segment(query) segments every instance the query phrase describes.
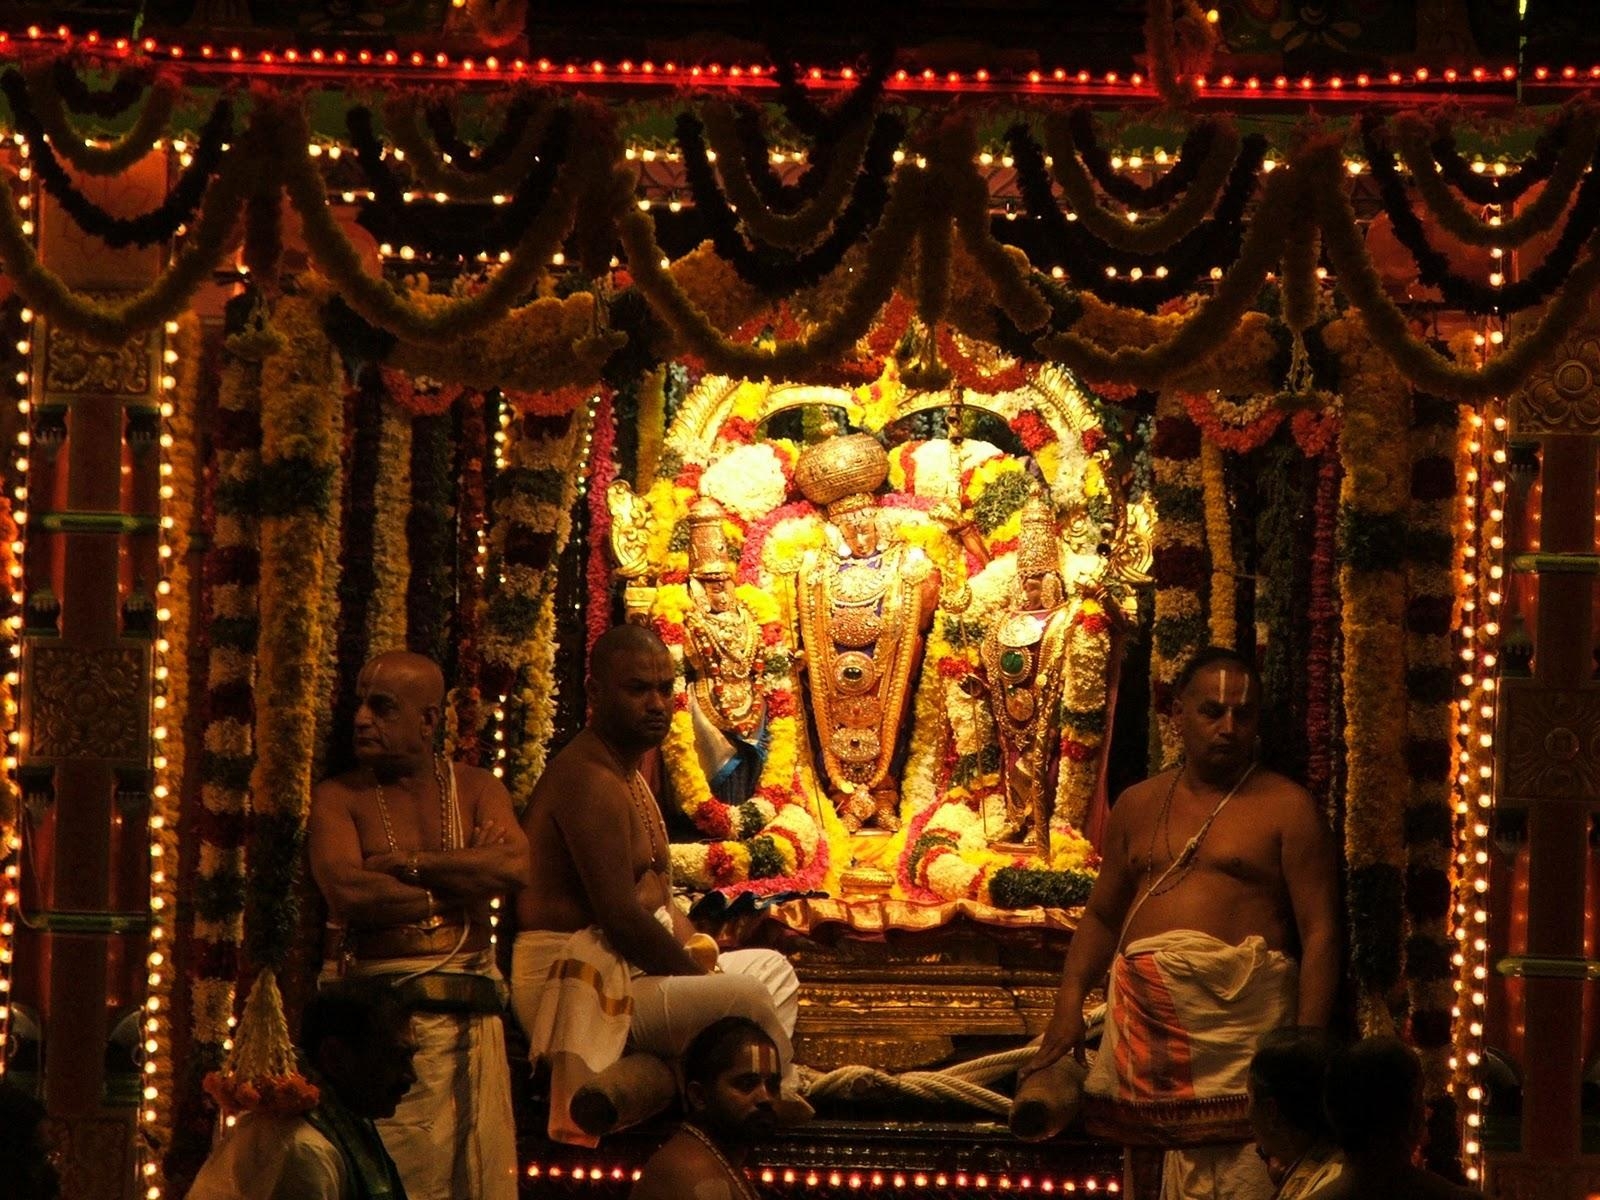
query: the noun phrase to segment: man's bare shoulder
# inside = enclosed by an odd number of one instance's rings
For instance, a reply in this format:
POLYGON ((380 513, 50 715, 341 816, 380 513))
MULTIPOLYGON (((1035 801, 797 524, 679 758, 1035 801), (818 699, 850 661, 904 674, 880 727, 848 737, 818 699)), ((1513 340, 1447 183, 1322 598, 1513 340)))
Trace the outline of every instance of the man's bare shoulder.
POLYGON ((1251 791, 1285 825, 1303 822, 1308 819, 1322 820, 1321 810, 1312 794, 1303 786, 1289 777, 1265 768, 1258 768, 1252 781, 1251 791))
POLYGON ((313 786, 311 798, 313 804, 328 809, 352 807, 362 794, 372 786, 364 771, 358 769, 325 778, 313 786))
POLYGON ((1148 810, 1158 804, 1169 788, 1178 768, 1171 768, 1130 785, 1119 794, 1112 808, 1113 819, 1120 814, 1123 822, 1136 821, 1148 810))
POLYGON ((531 795, 530 806, 549 811, 561 811, 589 803, 598 795, 608 794, 614 790, 612 784, 620 784, 605 760, 586 739, 581 736, 569 743, 549 760, 531 795))
POLYGON ((640 1181, 640 1188, 633 1195, 641 1200, 654 1200, 658 1198, 677 1200, 696 1200, 701 1197, 711 1200, 734 1196, 733 1181, 728 1178, 725 1166, 697 1139, 681 1133, 674 1136, 647 1163, 640 1181))

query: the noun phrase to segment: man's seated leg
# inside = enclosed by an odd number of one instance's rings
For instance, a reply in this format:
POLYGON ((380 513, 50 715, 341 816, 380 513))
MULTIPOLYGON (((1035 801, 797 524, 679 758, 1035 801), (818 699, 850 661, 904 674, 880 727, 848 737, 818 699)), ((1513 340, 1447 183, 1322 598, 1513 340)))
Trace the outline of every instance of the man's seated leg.
POLYGON ((721 972, 696 976, 641 976, 632 981, 634 1008, 629 1042, 638 1049, 676 1058, 700 1030, 721 1017, 742 1016, 759 1024, 778 1047, 787 1085, 793 1071, 791 1037, 798 1009, 798 983, 792 967, 780 953, 766 950, 729 951, 720 957, 721 972))

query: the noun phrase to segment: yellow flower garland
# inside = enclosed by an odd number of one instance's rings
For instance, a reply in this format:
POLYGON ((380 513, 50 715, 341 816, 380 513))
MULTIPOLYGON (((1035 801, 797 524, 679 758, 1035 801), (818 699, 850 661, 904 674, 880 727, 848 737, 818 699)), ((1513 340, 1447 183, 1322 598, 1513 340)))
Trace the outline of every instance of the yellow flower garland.
POLYGON ((384 400, 381 411, 378 455, 380 463, 374 493, 372 553, 376 584, 371 602, 368 642, 368 655, 407 648, 407 593, 411 570, 406 527, 411 505, 411 477, 412 429, 411 416, 391 400, 384 400))
POLYGON ((1237 634, 1236 622, 1235 565, 1232 549, 1231 522, 1228 510, 1222 448, 1207 438, 1201 445, 1201 469, 1205 517, 1205 540, 1211 559, 1209 618, 1212 644, 1229 647, 1235 646, 1237 634))

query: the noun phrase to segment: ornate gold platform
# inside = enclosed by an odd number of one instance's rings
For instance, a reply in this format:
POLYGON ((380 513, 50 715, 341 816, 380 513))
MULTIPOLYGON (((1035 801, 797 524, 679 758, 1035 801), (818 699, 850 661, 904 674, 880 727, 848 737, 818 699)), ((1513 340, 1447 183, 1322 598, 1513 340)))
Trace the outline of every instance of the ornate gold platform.
POLYGON ((761 917, 743 917, 721 931, 744 946, 765 946, 783 951, 794 964, 802 984, 795 1053, 798 1061, 822 1071, 854 1063, 894 1071, 928 1067, 998 1051, 1041 1033, 1049 1019, 1076 913, 1040 909, 1011 912, 973 905, 910 905, 887 901, 877 905, 824 900, 790 902, 761 917))

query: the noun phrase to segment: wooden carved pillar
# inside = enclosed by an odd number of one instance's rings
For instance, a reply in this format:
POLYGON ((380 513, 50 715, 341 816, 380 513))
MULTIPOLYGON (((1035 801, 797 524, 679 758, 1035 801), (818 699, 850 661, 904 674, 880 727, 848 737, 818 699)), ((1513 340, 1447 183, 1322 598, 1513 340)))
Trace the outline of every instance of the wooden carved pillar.
MULTIPOLYGON (((1512 595, 1521 595, 1532 641, 1531 670, 1508 669, 1500 681, 1497 822, 1526 856, 1525 868, 1514 873, 1526 886, 1491 902, 1514 906, 1509 943, 1490 946, 1503 987, 1521 988, 1521 1149, 1490 1160, 1498 1194, 1515 1197, 1577 1197, 1600 1189, 1600 1155, 1585 1154, 1581 1125, 1585 1003, 1592 1004, 1599 967, 1586 946, 1585 910, 1600 898, 1588 894, 1591 820, 1600 806, 1600 683, 1596 679, 1594 620, 1597 458, 1600 433, 1600 322, 1594 315, 1512 401, 1513 453, 1537 461, 1537 483, 1527 491, 1539 497, 1537 530, 1525 545, 1511 547, 1512 595)), ((1526 657, 1509 654, 1508 664, 1526 657)))
MULTIPOLYGON (((19 767, 25 797, 21 889, 24 926, 17 947, 16 1003, 35 1014, 42 1034, 42 1087, 68 1200, 126 1200, 138 1192, 134 1137, 146 1083, 142 1071, 150 861, 148 828, 151 776, 151 666, 158 582, 161 328, 106 348, 41 320, 36 338, 25 576, 26 610, 22 656, 19 767)), ((42 256, 72 286, 107 301, 149 281, 161 264, 160 248, 112 252, 85 237, 60 211, 47 204, 41 213, 42 256)), ((124 177, 80 181, 99 203, 115 211, 145 208, 166 189, 165 156, 154 155, 124 177)))

